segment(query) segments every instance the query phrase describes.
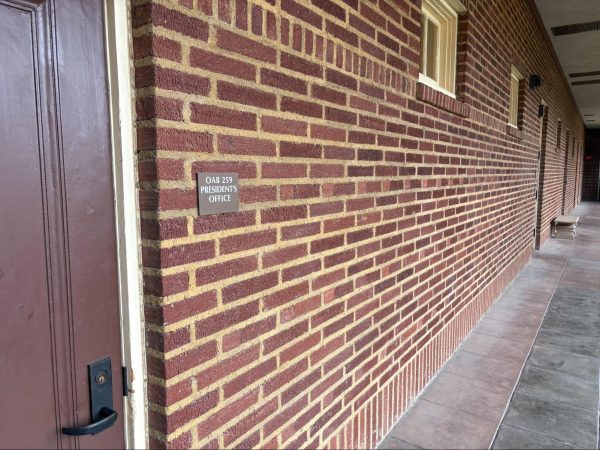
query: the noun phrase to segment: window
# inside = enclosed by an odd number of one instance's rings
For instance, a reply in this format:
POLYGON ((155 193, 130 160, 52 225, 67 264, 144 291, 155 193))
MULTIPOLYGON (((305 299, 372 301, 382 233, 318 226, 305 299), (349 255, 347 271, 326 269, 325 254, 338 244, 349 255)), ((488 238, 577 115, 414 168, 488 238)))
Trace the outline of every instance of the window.
POLYGON ((519 100, 520 82, 523 78, 519 71, 513 66, 511 70, 510 87, 509 119, 508 124, 514 127, 518 127, 519 100))
POLYGON ((455 91, 457 33, 458 13, 467 11, 458 0, 422 0, 421 54, 421 63, 419 81, 453 96, 455 91))

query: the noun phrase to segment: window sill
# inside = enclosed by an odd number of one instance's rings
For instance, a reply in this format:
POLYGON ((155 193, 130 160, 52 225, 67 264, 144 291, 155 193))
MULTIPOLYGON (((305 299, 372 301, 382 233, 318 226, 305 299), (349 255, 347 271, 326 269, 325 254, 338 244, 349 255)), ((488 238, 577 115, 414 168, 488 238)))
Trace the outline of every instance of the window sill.
POLYGON ((417 83, 416 98, 439 108, 458 115, 462 117, 468 117, 470 109, 467 104, 444 92, 426 84, 420 81, 417 83))
POLYGON ((521 130, 517 127, 511 124, 507 124, 506 127, 506 134, 519 139, 522 140, 524 136, 524 134, 522 130, 521 130))

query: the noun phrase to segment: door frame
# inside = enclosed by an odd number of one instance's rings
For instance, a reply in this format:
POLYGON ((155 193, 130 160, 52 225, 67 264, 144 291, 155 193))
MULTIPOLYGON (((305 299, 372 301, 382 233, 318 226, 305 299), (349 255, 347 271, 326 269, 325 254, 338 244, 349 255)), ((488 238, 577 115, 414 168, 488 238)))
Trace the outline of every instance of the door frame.
POLYGON ((566 214, 566 200, 568 180, 568 174, 569 152, 569 140, 571 139, 570 130, 567 130, 565 147, 564 152, 564 165, 563 176, 562 197, 562 201, 561 214, 564 215, 566 214))
POLYGON ((536 177, 534 209, 534 227, 533 246, 534 250, 539 250, 541 243, 542 222, 543 202, 543 195, 544 193, 542 176, 545 174, 545 164, 547 156, 547 144, 548 146, 547 132, 549 116, 549 107, 544 99, 540 99, 540 106, 543 106, 543 114, 540 119, 539 128, 539 146, 536 173, 536 177))
POLYGON ((137 175, 134 126, 134 94, 132 70, 132 37, 130 0, 104 0, 106 59, 108 75, 113 171, 113 185, 115 201, 115 219, 117 234, 118 270, 122 356, 123 365, 128 368, 129 394, 124 400, 124 428, 126 446, 131 449, 148 447, 145 346, 141 266, 141 236, 139 228, 139 210, 137 194, 137 175))

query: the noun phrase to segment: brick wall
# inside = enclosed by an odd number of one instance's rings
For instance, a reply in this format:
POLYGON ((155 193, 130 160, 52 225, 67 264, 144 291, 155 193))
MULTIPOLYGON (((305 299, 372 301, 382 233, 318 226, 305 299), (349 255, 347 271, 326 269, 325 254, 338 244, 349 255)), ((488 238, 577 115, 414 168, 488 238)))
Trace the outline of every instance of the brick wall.
MULTIPOLYGON (((140 192, 146 322, 150 435, 152 447, 375 447, 531 255, 535 222, 535 190, 539 151, 545 149, 541 162, 540 232, 547 233, 549 221, 561 209, 567 137, 583 142, 583 126, 529 2, 518 0, 463 1, 469 10, 460 20, 456 100, 418 83, 420 2, 404 0, 153 0, 135 2, 133 12, 140 192), (201 170, 239 173, 241 202, 240 213, 197 217, 195 174, 201 170), (544 86, 532 92, 523 82, 519 131, 507 127, 511 63, 543 77, 544 86), (543 98, 548 107, 544 147, 537 107, 543 98), (562 143, 556 142, 558 120, 562 128, 562 143)), ((573 207, 577 158, 568 155, 566 209, 573 207)))
POLYGON ((598 197, 598 183, 600 176, 600 130, 589 130, 586 134, 585 155, 582 184, 582 194, 583 200, 594 201, 600 200, 598 197))

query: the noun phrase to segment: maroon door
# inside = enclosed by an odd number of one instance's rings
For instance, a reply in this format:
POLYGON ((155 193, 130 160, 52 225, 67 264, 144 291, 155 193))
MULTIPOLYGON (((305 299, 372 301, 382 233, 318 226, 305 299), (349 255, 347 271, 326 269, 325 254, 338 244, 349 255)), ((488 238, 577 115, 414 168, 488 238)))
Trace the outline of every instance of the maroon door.
POLYGON ((111 156, 102 0, 0 0, 0 448, 122 448, 124 444, 116 245, 113 204, 111 156), (91 420, 88 386, 88 364, 108 357, 112 359, 113 407, 119 417, 112 427, 94 436, 71 437, 61 433, 62 428, 89 425, 91 420))

